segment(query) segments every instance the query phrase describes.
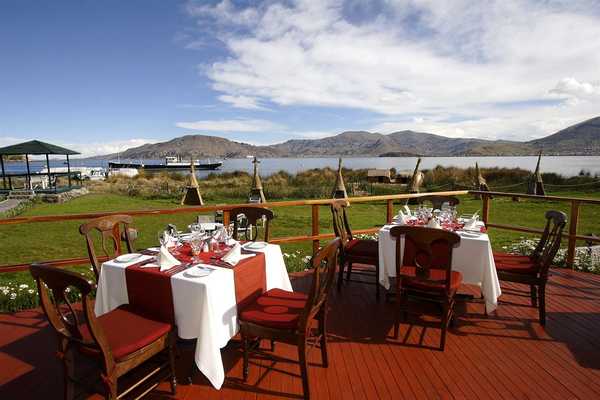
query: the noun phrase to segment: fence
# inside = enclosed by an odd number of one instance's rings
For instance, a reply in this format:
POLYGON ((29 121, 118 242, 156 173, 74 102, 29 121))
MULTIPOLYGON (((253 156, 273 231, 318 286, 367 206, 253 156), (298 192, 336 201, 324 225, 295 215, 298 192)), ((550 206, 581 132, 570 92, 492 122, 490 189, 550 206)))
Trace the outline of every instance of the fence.
MULTIPOLYGON (((82 221, 102 216, 120 214, 128 214, 134 216, 142 216, 163 215, 187 213, 204 213, 222 210, 224 215, 224 222, 229 224, 229 211, 234 208, 241 207, 267 207, 273 209, 281 207, 311 207, 311 235, 277 237, 272 239, 271 243, 286 243, 312 241, 313 251, 318 249, 319 241, 333 237, 333 233, 321 233, 319 221, 320 207, 330 205, 333 199, 320 199, 318 200, 304 200, 272 202, 261 204, 222 204, 194 207, 182 207, 173 209, 139 210, 112 212, 103 212, 63 215, 20 217, 5 219, 0 219, 0 225, 24 224, 76 220, 82 221)), ((514 199, 523 198, 543 201, 544 200, 570 202, 571 207, 568 232, 564 234, 568 241, 568 252, 567 263, 572 267, 574 259, 576 240, 600 241, 597 237, 578 235, 577 230, 579 219, 579 208, 581 204, 600 205, 600 200, 551 196, 537 196, 522 194, 496 192, 462 191, 433 192, 417 194, 405 194, 358 197, 351 197, 347 200, 352 203, 384 202, 386 207, 386 223, 391 222, 394 215, 394 202, 402 201, 427 195, 456 196, 471 194, 481 195, 482 201, 482 219, 489 228, 503 229, 529 233, 540 233, 542 230, 490 222, 489 214, 493 197, 510 197, 514 199)), ((88 260, 87 256, 83 257, 44 261, 50 265, 63 266, 86 264, 88 260)), ((0 265, 0 273, 28 270, 29 263, 0 265)), ((375 227, 367 229, 356 230, 355 233, 375 233, 379 228, 375 227)))

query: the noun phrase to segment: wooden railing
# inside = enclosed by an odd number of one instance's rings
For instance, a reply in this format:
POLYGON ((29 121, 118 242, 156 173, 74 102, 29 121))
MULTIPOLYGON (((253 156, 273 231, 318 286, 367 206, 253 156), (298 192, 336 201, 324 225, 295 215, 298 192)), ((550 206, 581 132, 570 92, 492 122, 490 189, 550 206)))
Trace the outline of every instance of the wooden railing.
POLYGON ((490 205, 490 200, 495 197, 509 197, 517 201, 519 198, 541 201, 551 201, 566 202, 570 203, 570 211, 568 217, 568 231, 562 235, 568 239, 567 254, 566 261, 568 266, 573 267, 577 240, 583 240, 591 242, 600 242, 600 238, 592 236, 578 235, 577 233, 579 221, 580 206, 584 204, 596 205, 600 205, 600 199, 595 199, 577 198, 557 196, 543 196, 524 194, 500 192, 493 192, 471 191, 470 193, 481 195, 482 201, 482 219, 488 228, 495 228, 522 232, 539 234, 543 230, 518 226, 494 223, 489 221, 490 205))
MULTIPOLYGON (((318 249, 320 240, 332 238, 334 233, 321 233, 319 223, 320 207, 330 205, 333 199, 311 200, 283 201, 260 204, 219 204, 207 206, 189 207, 183 207, 171 209, 139 210, 108 212, 101 212, 45 216, 18 217, 6 219, 0 219, 0 225, 22 224, 76 220, 85 220, 102 216, 120 214, 125 214, 136 216, 169 215, 188 213, 204 213, 222 210, 224 215, 224 222, 229 224, 229 211, 234 208, 241 207, 266 207, 274 209, 281 207, 311 207, 311 235, 279 237, 271 239, 272 243, 287 243, 307 241, 312 241, 313 252, 318 249)), ((575 253, 576 240, 583 240, 600 241, 596 238, 587 236, 577 235, 577 228, 579 216, 579 205, 584 204, 600 205, 600 200, 550 196, 535 196, 522 194, 495 192, 463 191, 432 192, 417 194, 404 194, 360 197, 351 197, 347 199, 351 203, 386 202, 386 219, 384 223, 390 223, 394 215, 394 202, 433 194, 443 196, 457 196, 469 194, 477 194, 482 196, 482 218, 488 227, 530 233, 541 233, 539 229, 530 228, 494 223, 489 221, 489 214, 492 197, 527 198, 537 200, 548 200, 570 202, 571 206, 569 229, 565 235, 568 239, 568 264, 572 265, 575 253)), ((89 263, 88 257, 78 257, 66 259, 43 261, 48 264, 58 266, 69 266, 89 263)), ((28 269, 29 263, 4 265, 0 266, 0 273, 22 271, 28 269)), ((373 233, 379 230, 378 226, 370 229, 355 230, 354 233, 373 233)))

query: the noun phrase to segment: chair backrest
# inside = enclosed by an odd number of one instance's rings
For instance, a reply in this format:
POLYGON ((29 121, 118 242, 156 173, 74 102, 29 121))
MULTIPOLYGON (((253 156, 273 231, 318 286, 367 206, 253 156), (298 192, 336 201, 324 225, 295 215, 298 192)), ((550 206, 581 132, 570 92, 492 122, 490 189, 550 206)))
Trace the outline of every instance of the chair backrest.
POLYGON ((137 232, 130 226, 133 221, 132 217, 128 215, 112 215, 93 219, 86 223, 81 225, 79 229, 80 233, 85 236, 88 253, 97 281, 100 274, 101 265, 95 247, 95 240, 96 232, 100 237, 100 246, 104 256, 111 258, 122 254, 122 250, 121 239, 125 242, 129 253, 133 252, 133 231, 137 237, 137 232))
POLYGON ((451 207, 460 204, 460 200, 456 197, 452 196, 428 195, 426 196, 422 196, 415 198, 415 204, 422 204, 429 201, 434 209, 441 209, 444 203, 448 203, 451 207))
POLYGON ((567 219, 566 214, 560 211, 550 210, 546 212, 545 216, 547 220, 546 228, 542 237, 543 239, 545 236, 545 242, 540 251, 537 261, 539 268, 539 275, 544 278, 547 277, 548 271, 560 247, 562 239, 562 233, 566 225, 567 219))
POLYGON ((306 305, 299 320, 298 331, 307 331, 310 327, 310 322, 326 303, 327 297, 333 284, 338 263, 341 244, 341 240, 337 238, 330 242, 323 248, 316 253, 312 260, 313 273, 312 276, 312 282, 306 305))
POLYGON ((106 367, 114 366, 114 359, 106 337, 96 318, 94 311, 94 301, 91 297, 92 285, 80 274, 41 264, 31 264, 30 272, 36 282, 41 305, 48 319, 50 324, 57 334, 62 345, 61 349, 65 349, 72 344, 101 354, 106 367), (83 319, 74 308, 69 298, 75 299, 78 292, 81 296, 83 319), (89 334, 84 336, 83 332, 85 328, 89 334))
POLYGON ((558 225, 563 224, 563 228, 566 223, 567 217, 563 212, 551 210, 545 213, 546 223, 543 232, 535 248, 530 256, 535 261, 539 261, 542 254, 551 235, 551 231, 555 229, 558 225))
POLYGON ((347 209, 348 203, 346 200, 339 200, 332 202, 331 209, 333 220, 333 227, 335 235, 341 239, 342 248, 344 247, 349 240, 350 242, 353 238, 352 232, 348 221, 346 209, 347 209))
MULTIPOLYGON (((458 234, 440 229, 410 226, 396 226, 390 229, 390 235, 396 239, 396 276, 401 278, 401 266, 410 266, 415 267, 417 279, 430 282, 434 281, 439 284, 441 280, 432 277, 430 273, 432 269, 441 270, 446 271, 443 281, 446 291, 446 293, 450 293, 452 256, 453 248, 457 246, 460 242, 460 237, 458 234), (404 237, 404 250, 402 253, 402 248, 401 237, 404 237)), ((402 279, 397 279, 397 286, 400 287, 402 279)))
POLYGON ((259 226, 258 222, 264 221, 264 241, 268 242, 270 237, 269 226, 271 220, 275 217, 272 211, 268 209, 260 207, 241 207, 230 210, 230 220, 233 221, 234 226, 233 233, 233 238, 240 241, 239 234, 242 231, 238 217, 243 214, 247 221, 247 226, 244 232, 244 239, 250 241, 256 241, 259 235, 259 226))

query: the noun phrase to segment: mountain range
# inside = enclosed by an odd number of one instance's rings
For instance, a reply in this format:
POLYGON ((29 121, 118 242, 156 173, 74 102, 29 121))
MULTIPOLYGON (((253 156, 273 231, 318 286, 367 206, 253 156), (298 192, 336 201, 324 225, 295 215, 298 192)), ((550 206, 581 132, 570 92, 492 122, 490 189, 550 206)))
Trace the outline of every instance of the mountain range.
MULTIPOLYGON (((144 145, 128 149, 118 155, 125 159, 159 159, 169 155, 178 155, 184 158, 240 158, 248 156, 256 156, 262 158, 276 157, 375 156, 510 156, 535 155, 541 150, 547 155, 600 155, 600 116, 569 127, 543 138, 525 142, 498 140, 488 140, 469 138, 451 138, 434 134, 407 130, 386 134, 374 133, 363 131, 350 131, 319 139, 296 139, 273 145, 257 146, 208 135, 187 135, 164 142, 144 145)), ((117 153, 94 158, 112 159, 117 158, 117 153)))

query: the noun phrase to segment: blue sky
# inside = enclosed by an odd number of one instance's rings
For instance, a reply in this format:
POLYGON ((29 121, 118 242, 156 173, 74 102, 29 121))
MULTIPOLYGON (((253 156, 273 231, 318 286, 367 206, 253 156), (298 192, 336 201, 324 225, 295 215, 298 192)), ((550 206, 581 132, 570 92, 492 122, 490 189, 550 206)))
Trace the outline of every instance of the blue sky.
POLYGON ((371 1, 349 0, 243 2, 239 1, 67 1, 45 2, 5 0, 0 4, 0 146, 34 138, 70 146, 88 155, 106 153, 149 142, 161 141, 185 134, 210 134, 253 143, 272 143, 294 138, 324 137, 348 130, 366 130, 384 133, 407 129, 459 137, 525 140, 542 136, 600 113, 600 7, 596 1, 450 1, 442 3, 423 0, 371 1))

